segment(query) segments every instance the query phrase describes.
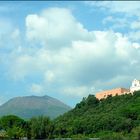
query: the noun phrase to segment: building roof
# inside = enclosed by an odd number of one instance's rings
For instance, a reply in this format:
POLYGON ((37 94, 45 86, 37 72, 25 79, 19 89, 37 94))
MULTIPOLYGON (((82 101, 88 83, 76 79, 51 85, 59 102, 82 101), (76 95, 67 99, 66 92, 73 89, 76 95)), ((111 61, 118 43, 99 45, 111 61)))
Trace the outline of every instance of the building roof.
POLYGON ((104 92, 109 92, 114 90, 121 89, 129 91, 130 90, 122 87, 117 87, 119 88, 116 88, 108 90, 104 90, 97 93, 96 92, 96 96, 98 94, 102 94, 104 92))

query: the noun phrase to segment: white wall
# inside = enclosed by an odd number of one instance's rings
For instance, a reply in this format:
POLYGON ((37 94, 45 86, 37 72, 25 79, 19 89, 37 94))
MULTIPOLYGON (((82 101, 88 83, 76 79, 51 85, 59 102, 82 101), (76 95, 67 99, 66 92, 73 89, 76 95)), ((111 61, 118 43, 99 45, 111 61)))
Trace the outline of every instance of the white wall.
POLYGON ((130 92, 132 92, 140 90, 140 81, 135 79, 132 81, 132 86, 130 88, 130 92))

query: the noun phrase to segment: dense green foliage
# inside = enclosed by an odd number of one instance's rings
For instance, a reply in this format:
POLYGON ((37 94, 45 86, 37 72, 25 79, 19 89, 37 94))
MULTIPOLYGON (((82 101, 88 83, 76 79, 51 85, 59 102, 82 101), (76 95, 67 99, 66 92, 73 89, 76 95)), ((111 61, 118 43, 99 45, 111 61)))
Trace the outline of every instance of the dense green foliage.
POLYGON ((31 118, 30 120, 26 121, 16 116, 11 115, 9 116, 4 116, 0 118, 0 136, 5 134, 5 137, 13 138, 17 138, 26 137, 33 139, 58 138, 78 138, 82 139, 82 138, 86 139, 89 137, 100 138, 100 140, 140 140, 140 91, 130 94, 125 95, 112 97, 110 95, 107 99, 97 100, 94 95, 90 95, 86 98, 84 98, 81 102, 77 104, 75 108, 54 120, 51 120, 47 117, 43 116, 31 118))
MULTIPOLYGON (((10 116, 3 116, 0 120, 0 128, 1 128, 0 132, 4 133, 3 132, 4 130, 5 134, 3 137, 7 137, 15 139, 19 139, 24 137, 28 137, 30 139, 41 139, 50 138, 52 135, 53 128, 52 123, 48 117, 44 117, 42 116, 31 118, 30 120, 26 121, 25 121, 18 117, 13 115, 8 115, 10 116)), ((0 137, 2 137, 1 134, 0 137)))
POLYGON ((35 118, 33 118, 29 121, 30 131, 31 138, 36 139, 52 138, 51 137, 53 129, 53 127, 49 118, 41 116, 37 118, 33 117, 35 118))
POLYGON ((63 137, 69 137, 77 135, 82 135, 93 137, 101 137, 107 135, 115 134, 130 135, 134 129, 140 126, 140 91, 139 91, 132 94, 134 95, 130 94, 112 97, 110 96, 106 99, 104 99, 100 100, 96 99, 94 95, 90 95, 86 98, 84 98, 81 102, 77 104, 75 108, 62 116, 58 117, 55 121, 55 127, 54 134, 59 136, 60 135, 63 137))
POLYGON ((22 119, 18 117, 13 115, 8 115, 10 116, 3 116, 0 120, 0 126, 1 130, 4 130, 6 132, 5 135, 15 139, 18 138, 24 137, 26 134, 27 123, 22 119))

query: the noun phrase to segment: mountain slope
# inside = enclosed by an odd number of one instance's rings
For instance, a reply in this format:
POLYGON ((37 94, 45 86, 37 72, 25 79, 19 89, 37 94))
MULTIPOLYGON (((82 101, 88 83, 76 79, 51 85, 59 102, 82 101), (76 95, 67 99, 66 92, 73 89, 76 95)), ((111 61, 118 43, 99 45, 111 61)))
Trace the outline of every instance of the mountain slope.
POLYGON ((34 116, 45 115, 51 117, 49 118, 54 118, 66 112, 71 109, 70 107, 58 100, 54 98, 47 96, 41 96, 43 97, 35 96, 27 96, 23 97, 17 97, 10 100, 4 104, 0 106, 0 116, 12 114, 19 116, 23 118, 30 118, 34 116))
POLYGON ((63 138, 64 137, 70 137, 74 136, 78 137, 80 135, 84 136, 82 135, 93 137, 102 137, 102 136, 107 134, 107 133, 111 134, 115 133, 120 134, 118 133, 125 134, 131 134, 138 129, 139 126, 140 128, 140 91, 138 91, 133 94, 134 95, 130 94, 124 95, 111 97, 111 96, 106 99, 104 99, 100 100, 96 99, 94 95, 90 95, 86 98, 84 98, 81 102, 76 105, 76 107, 63 115, 57 118, 56 119, 54 125, 55 123, 55 130, 54 134, 58 135, 61 134, 63 138))

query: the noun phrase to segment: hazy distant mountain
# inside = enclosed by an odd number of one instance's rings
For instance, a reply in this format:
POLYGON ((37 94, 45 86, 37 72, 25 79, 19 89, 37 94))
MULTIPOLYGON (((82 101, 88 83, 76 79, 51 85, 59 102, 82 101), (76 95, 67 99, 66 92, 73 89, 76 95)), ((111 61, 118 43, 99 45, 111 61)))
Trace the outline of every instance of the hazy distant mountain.
POLYGON ((17 97, 10 100, 4 104, 0 106, 0 116, 12 114, 17 115, 23 118, 30 118, 34 116, 45 115, 51 117, 49 118, 54 118, 66 112, 71 109, 70 107, 58 100, 54 98, 47 96, 26 96, 24 97, 17 97))

